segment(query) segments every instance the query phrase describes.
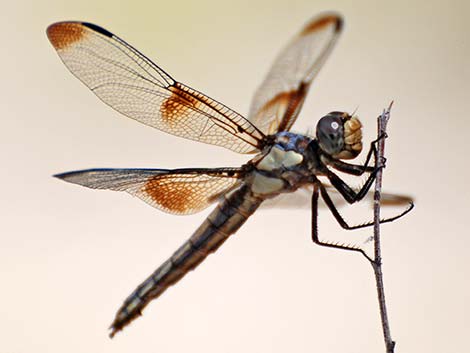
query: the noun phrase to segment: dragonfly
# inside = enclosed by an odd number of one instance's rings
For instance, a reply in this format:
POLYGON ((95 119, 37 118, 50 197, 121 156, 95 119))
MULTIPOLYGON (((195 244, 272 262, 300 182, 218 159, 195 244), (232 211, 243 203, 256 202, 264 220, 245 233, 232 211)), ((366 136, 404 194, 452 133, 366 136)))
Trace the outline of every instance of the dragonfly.
MULTIPOLYGON (((126 116, 164 132, 188 139, 223 147, 241 154, 254 154, 253 158, 240 167, 163 169, 92 169, 73 171, 55 175, 64 181, 94 189, 105 189, 126 192, 165 212, 181 215, 196 213, 217 202, 216 207, 186 242, 179 248, 128 296, 118 311, 110 328, 112 337, 140 315, 145 307, 222 245, 228 237, 237 231, 265 200, 306 187, 312 187, 312 241, 318 245, 361 252, 367 256, 360 247, 319 240, 317 226, 318 202, 320 196, 341 227, 349 230, 371 226, 372 222, 350 226, 338 211, 329 193, 329 189, 318 177, 325 177, 346 202, 352 204, 361 200, 368 192, 381 166, 369 166, 370 161, 377 158, 376 144, 380 138, 371 142, 365 162, 360 164, 352 164, 344 161, 357 157, 363 149, 361 123, 357 116, 345 112, 333 111, 321 118, 317 123, 315 136, 294 133, 289 131, 297 118, 311 85, 333 48, 343 28, 343 20, 339 14, 325 13, 310 20, 292 39, 278 55, 264 80, 255 93, 247 118, 219 102, 176 80, 147 57, 122 39, 103 28, 87 22, 58 22, 47 27, 47 36, 66 67, 102 101, 126 116), (364 185, 358 190, 350 186, 337 175, 334 170, 356 176, 367 175, 364 185)), ((380 222, 389 222, 402 216, 411 209, 412 205, 399 215, 380 222)))

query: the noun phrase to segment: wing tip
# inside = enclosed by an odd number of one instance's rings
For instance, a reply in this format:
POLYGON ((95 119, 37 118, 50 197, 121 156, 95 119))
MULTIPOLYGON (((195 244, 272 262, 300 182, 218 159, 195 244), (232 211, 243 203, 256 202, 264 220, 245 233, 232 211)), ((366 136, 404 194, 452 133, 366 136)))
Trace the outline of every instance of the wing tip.
POLYGON ((344 22, 343 18, 339 15, 337 15, 337 20, 335 28, 335 32, 338 33, 342 31, 344 26, 344 22))
POLYGON ((113 37, 113 34, 107 30, 102 27, 99 26, 92 23, 86 22, 82 22, 81 24, 86 27, 107 37, 113 37))
POLYGON ((105 29, 97 25, 88 22, 72 21, 64 21, 58 22, 52 24, 47 27, 46 33, 51 43, 56 50, 61 50, 66 49, 73 44, 82 40, 87 33, 87 29, 98 33, 104 36, 109 37, 113 37, 113 34, 105 29))
POLYGON ((66 179, 68 174, 70 174, 70 172, 65 172, 63 173, 59 173, 52 175, 52 177, 63 180, 66 179))
POLYGON ((54 173, 53 177, 70 183, 80 184, 79 180, 80 180, 79 176, 84 174, 83 171, 72 171, 70 172, 66 172, 55 174, 54 173))
POLYGON ((328 26, 333 25, 333 29, 334 33, 338 33, 342 31, 344 24, 343 17, 338 13, 332 12, 328 12, 317 16, 306 25, 301 32, 301 35, 307 35, 319 30, 326 28, 328 26))
POLYGON ((66 181, 73 182, 78 177, 89 174, 96 171, 104 171, 107 169, 86 169, 82 170, 77 170, 54 174, 53 177, 56 178, 66 181))
POLYGON ((47 28, 46 33, 49 40, 53 46, 57 50, 62 50, 67 48, 76 42, 82 40, 85 34, 85 31, 81 22, 63 21, 65 22, 57 22, 52 24, 47 28))

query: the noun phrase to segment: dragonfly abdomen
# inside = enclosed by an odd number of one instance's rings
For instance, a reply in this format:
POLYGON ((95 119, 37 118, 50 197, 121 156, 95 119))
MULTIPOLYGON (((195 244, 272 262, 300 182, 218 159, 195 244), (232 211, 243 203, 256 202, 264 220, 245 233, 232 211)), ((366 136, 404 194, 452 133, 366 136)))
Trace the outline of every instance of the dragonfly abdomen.
POLYGON ((245 184, 230 194, 221 202, 217 206, 194 233, 170 258, 157 268, 152 275, 139 285, 125 301, 117 313, 111 328, 111 338, 120 330, 140 315, 145 306, 152 300, 158 297, 170 286, 176 283, 187 273, 203 261, 208 255, 216 250, 228 237, 236 232, 259 206, 262 200, 252 195, 250 188, 245 184))

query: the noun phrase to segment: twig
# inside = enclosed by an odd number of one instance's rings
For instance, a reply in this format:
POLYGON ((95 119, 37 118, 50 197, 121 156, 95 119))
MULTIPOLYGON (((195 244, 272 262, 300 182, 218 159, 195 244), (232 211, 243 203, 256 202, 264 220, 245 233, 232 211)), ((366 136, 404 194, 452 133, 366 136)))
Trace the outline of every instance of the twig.
MULTIPOLYGON (((380 237, 380 205, 383 167, 377 171, 374 196, 374 260, 371 264, 374 271, 376 282, 379 305, 385 344, 387 353, 394 353, 395 342, 392 340, 390 330, 386 306, 383 279, 380 237)), ((386 129, 390 116, 390 111, 393 104, 393 100, 387 109, 378 118, 378 136, 386 136, 386 129)), ((385 138, 380 138, 378 142, 378 148, 376 162, 376 167, 384 166, 385 164, 384 150, 385 144, 385 138)))

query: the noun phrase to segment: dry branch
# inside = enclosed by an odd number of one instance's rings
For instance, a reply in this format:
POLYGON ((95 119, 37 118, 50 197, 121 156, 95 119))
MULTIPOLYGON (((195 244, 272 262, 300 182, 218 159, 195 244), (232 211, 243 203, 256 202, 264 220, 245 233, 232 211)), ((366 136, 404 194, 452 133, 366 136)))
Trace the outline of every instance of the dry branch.
MULTIPOLYGON (((385 343, 387 353, 394 353, 395 342, 392 340, 386 307, 382 268, 381 248, 380 235, 380 205, 382 182, 383 168, 380 168, 377 173, 375 185, 374 200, 374 261, 370 262, 373 268, 375 276, 380 312, 385 343)), ((378 118, 378 136, 386 136, 386 129, 390 116, 390 112, 393 102, 393 100, 389 106, 378 118)), ((378 142, 378 147, 376 162, 376 167, 383 167, 385 164, 384 150, 385 146, 385 138, 380 138, 378 142)))

